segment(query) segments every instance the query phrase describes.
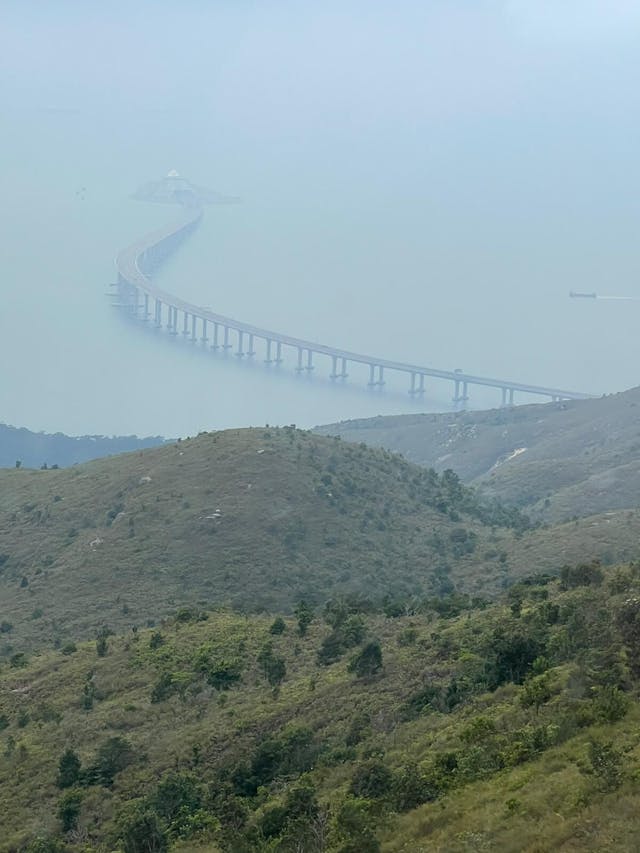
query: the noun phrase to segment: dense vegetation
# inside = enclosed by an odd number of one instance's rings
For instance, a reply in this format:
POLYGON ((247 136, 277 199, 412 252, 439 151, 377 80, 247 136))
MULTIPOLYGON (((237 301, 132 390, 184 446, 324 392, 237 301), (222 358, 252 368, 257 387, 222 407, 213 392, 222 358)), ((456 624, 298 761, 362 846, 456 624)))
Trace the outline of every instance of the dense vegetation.
POLYGON ((239 616, 224 610, 181 609, 159 626, 115 636, 105 627, 95 640, 33 655, 15 654, 0 672, 0 851, 199 851, 413 851, 634 849, 640 758, 638 690, 640 639, 640 567, 635 564, 606 569, 594 562, 562 567, 557 579, 539 575, 521 580, 495 605, 456 594, 438 599, 389 596, 381 607, 362 596, 336 595, 320 609, 300 601, 293 616, 239 616))
POLYGON ((4 424, 0 424, 0 468, 20 466, 25 468, 64 467, 107 456, 157 446, 165 440, 159 437, 139 438, 135 436, 110 437, 102 436, 87 436, 73 437, 58 433, 54 434, 38 433, 4 424))

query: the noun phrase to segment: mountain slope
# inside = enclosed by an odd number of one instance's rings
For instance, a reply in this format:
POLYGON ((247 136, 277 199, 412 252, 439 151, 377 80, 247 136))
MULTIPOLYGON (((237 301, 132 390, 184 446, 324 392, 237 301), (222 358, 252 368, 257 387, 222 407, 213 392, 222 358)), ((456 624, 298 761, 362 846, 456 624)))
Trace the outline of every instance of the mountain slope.
POLYGON ((636 848, 640 743, 639 667, 640 581, 637 565, 603 571, 588 565, 565 570, 560 581, 530 580, 512 589, 506 599, 488 607, 438 617, 433 610, 374 612, 337 599, 300 632, 296 620, 239 616, 220 610, 195 618, 183 612, 154 631, 144 630, 106 638, 102 647, 90 643, 12 661, 0 671, 0 852, 158 850, 184 851, 345 853, 490 850, 523 851, 631 850, 636 848))
POLYGON ((320 434, 340 435, 350 441, 360 441, 398 451, 415 463, 440 470, 451 467, 466 482, 478 485, 483 493, 522 507, 534 518, 552 522, 640 505, 640 391, 640 387, 626 392, 588 401, 566 401, 560 404, 520 406, 512 409, 389 417, 347 422, 316 428, 320 434))
POLYGON ((449 591, 453 585, 489 594, 503 587, 507 570, 499 555, 513 550, 516 533, 527 526, 522 516, 498 506, 485 507, 451 475, 440 477, 388 453, 288 429, 236 430, 204 435, 162 447, 61 470, 0 472, 0 619, 14 624, 6 639, 15 648, 93 635, 102 623, 121 628, 155 619, 179 605, 227 604, 243 610, 290 610, 301 597, 320 603, 336 589, 380 598, 389 593, 425 595, 449 591))

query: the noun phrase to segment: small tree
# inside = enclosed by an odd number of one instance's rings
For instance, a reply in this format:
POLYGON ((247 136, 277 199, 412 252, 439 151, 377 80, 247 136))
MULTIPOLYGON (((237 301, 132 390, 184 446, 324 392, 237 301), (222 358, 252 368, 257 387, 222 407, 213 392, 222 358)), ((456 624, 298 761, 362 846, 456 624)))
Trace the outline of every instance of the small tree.
POLYGON ((348 668, 350 672, 354 673, 360 678, 372 676, 378 672, 382 667, 382 651, 378 641, 372 641, 367 644, 351 661, 348 668))
POLYGON ((384 797, 390 792, 393 781, 393 775, 387 766, 382 762, 378 760, 372 760, 359 766, 356 770, 353 777, 350 790, 355 796, 370 799, 379 799, 384 797))
POLYGON ((313 609, 303 600, 301 600, 294 611, 298 621, 298 632, 300 636, 305 636, 313 619, 313 609))
POLYGON ((58 805, 58 817, 61 822, 63 831, 68 832, 76 828, 78 819, 80 813, 83 796, 83 792, 76 788, 71 788, 64 793, 61 798, 58 805))
POLYGON ((62 789, 69 788, 77 784, 80 778, 81 766, 81 762, 77 754, 69 747, 60 758, 57 782, 57 786, 62 789))
POLYGON ((266 678, 271 686, 276 687, 283 681, 286 674, 286 665, 284 659, 274 655, 272 643, 268 642, 263 647, 258 656, 257 660, 266 678))
POLYGON ((124 853, 165 853, 168 849, 168 837, 166 828, 156 812, 143 805, 121 818, 119 824, 120 839, 124 853))
POLYGON ((282 617, 278 616, 271 625, 269 629, 270 634, 275 635, 279 635, 283 634, 286 630, 286 624, 282 617))
POLYGON ((523 686, 520 696, 520 702, 523 707, 534 707, 537 716, 538 715, 540 707, 548 702, 552 695, 548 680, 548 675, 543 675, 527 678, 523 686))
POLYGON ((612 743, 599 743, 593 740, 589 747, 590 772, 598 778, 598 785, 601 790, 606 792, 615 790, 621 786, 624 777, 623 758, 622 753, 615 749, 612 743))

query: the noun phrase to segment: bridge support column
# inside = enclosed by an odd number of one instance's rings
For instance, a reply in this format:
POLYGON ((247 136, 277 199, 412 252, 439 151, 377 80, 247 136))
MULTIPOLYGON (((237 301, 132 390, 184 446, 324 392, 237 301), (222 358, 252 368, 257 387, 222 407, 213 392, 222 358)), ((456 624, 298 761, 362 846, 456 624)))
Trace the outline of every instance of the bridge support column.
POLYGON ((502 400, 501 401, 501 405, 503 408, 508 407, 513 407, 514 403, 514 389, 504 385, 501 389, 502 400))
POLYGON ((424 395, 425 391, 425 375, 420 373, 411 372, 411 377, 409 393, 412 397, 424 395), (416 388, 416 381, 419 376, 419 384, 416 388))
POLYGON ((297 352, 298 356, 297 368, 296 366, 295 370, 297 373, 301 373, 304 370, 302 362, 303 360, 303 349, 299 347, 297 352))
POLYGON ((467 381, 457 379, 453 381, 455 386, 453 401, 456 407, 464 408, 465 405, 468 400, 468 385, 467 381), (462 391, 459 390, 462 385, 462 391))
POLYGON ((195 343, 197 339, 197 335, 196 326, 197 319, 194 313, 191 317, 191 341, 195 343))
POLYGON ((250 359, 251 358, 255 356, 254 341, 254 336, 253 334, 249 334, 249 341, 247 355, 250 359))
POLYGON ((242 358, 245 355, 243 347, 243 342, 244 332, 238 329, 238 347, 236 353, 235 352, 236 357, 242 358))
POLYGON ((225 351, 231 349, 231 344, 229 338, 230 329, 228 326, 224 326, 224 337, 223 348, 225 351))
POLYGON ((310 348, 307 352, 307 363, 304 369, 309 373, 314 370, 313 359, 313 352, 310 348))
POLYGON ((219 349, 218 339, 219 333, 219 324, 214 322, 213 327, 213 341, 211 347, 214 351, 219 349))
POLYGON ((146 321, 148 320, 150 315, 149 308, 149 294, 145 292, 144 297, 144 320, 146 321))
POLYGON ((263 362, 269 366, 272 362, 271 354, 272 346, 272 340, 268 338, 266 340, 266 357, 263 362))
POLYGON ((177 329, 178 325, 178 309, 174 307, 172 311, 171 334, 175 336, 179 333, 177 329))
POLYGON ((183 331, 182 333, 185 338, 188 334, 188 319, 189 315, 185 310, 184 314, 183 331))
POLYGON ((162 323, 162 304, 160 300, 156 298, 155 301, 154 312, 155 316, 154 320, 156 328, 160 328, 162 323))
POLYGON ((281 364, 283 360, 282 355, 282 345, 281 341, 278 341, 276 347, 276 356, 275 360, 274 360, 277 365, 281 364))
POLYGON ((202 318, 202 335, 201 340, 202 344, 206 344, 208 340, 207 333, 207 320, 204 318, 202 318))
POLYGON ((370 364, 370 376, 368 384, 369 387, 376 387, 374 386, 382 387, 385 383, 384 378, 384 368, 380 365, 370 364), (376 368, 378 372, 377 379, 375 374, 376 368))
POLYGON ((330 375, 330 379, 334 381, 338 378, 337 367, 337 360, 338 360, 337 356, 333 355, 332 358, 332 369, 330 375))
POLYGON ((348 377, 347 368, 347 362, 346 358, 342 358, 341 362, 342 361, 340 377, 343 381, 344 380, 348 377))

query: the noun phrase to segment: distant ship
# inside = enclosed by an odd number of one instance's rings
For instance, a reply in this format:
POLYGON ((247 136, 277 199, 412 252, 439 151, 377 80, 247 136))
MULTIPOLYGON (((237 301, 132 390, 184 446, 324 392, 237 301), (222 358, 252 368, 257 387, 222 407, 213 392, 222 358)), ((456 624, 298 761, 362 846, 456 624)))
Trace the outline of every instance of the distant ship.
POLYGON ((595 292, 589 293, 578 292, 570 291, 568 295, 572 298, 585 298, 596 299, 597 295, 595 292))
POLYGON ((225 204, 236 203, 241 200, 237 197, 227 196, 210 189, 193 184, 183 177, 176 170, 171 170, 162 180, 144 183, 134 194, 133 198, 138 200, 165 203, 194 204, 225 204))

